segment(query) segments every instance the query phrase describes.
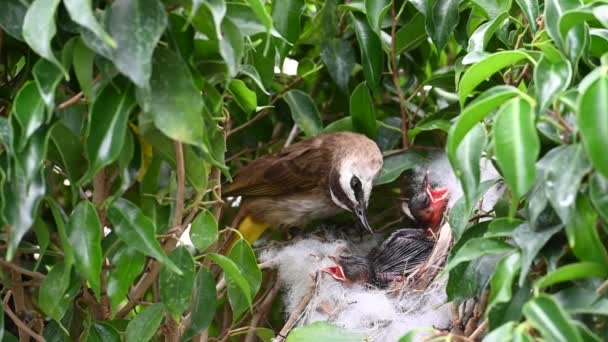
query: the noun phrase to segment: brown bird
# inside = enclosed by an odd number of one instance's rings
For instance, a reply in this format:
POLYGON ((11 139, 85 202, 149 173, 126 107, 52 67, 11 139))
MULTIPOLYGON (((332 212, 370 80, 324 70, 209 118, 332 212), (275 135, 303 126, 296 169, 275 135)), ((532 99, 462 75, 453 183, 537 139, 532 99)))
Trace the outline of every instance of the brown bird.
POLYGON ((383 287, 395 281, 400 281, 428 259, 434 247, 434 242, 424 236, 424 232, 419 229, 400 229, 391 234, 384 242, 370 251, 365 257, 353 255, 327 256, 336 264, 321 270, 329 274, 336 279, 347 284, 362 283, 383 287))
POLYGON ((250 243, 258 239, 267 228, 302 227, 315 220, 331 217, 343 210, 351 212, 365 229, 372 232, 367 220, 367 207, 374 179, 381 169, 383 162, 382 155, 376 144, 365 136, 355 133, 340 132, 321 135, 298 143, 284 149, 280 152, 257 159, 239 171, 233 182, 225 188, 224 196, 242 196, 240 208, 233 224, 250 243))

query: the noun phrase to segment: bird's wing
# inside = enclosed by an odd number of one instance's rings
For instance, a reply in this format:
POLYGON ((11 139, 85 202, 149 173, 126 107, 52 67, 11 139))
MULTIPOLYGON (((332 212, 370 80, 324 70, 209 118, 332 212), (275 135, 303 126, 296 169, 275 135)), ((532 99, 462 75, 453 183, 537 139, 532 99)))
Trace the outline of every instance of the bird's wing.
POLYGON ((382 274, 382 273, 403 275, 410 272, 425 261, 431 253, 434 245, 433 242, 417 234, 405 233, 399 231, 394 234, 376 250, 372 251, 373 255, 369 255, 373 263, 373 267, 376 274, 382 274))
POLYGON ((329 168, 330 160, 329 152, 320 147, 314 140, 302 142, 278 153, 258 159, 239 171, 233 182, 224 189, 224 196, 273 196, 305 191, 309 191, 315 188, 324 180, 325 168, 329 168))

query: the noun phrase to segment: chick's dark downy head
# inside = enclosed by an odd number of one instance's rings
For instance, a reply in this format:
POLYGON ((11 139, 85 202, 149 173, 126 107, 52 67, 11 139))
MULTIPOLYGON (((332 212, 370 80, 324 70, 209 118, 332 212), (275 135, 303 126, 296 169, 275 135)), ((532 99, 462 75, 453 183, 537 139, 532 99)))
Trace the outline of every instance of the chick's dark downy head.
POLYGON ((432 187, 427 174, 424 179, 420 190, 416 192, 408 202, 409 209, 414 217, 422 227, 435 231, 441 223, 443 215, 448 203, 449 197, 449 192, 448 188, 442 187, 432 187))
POLYGON ((337 280, 347 284, 358 283, 367 283, 370 278, 370 265, 366 258, 352 255, 346 256, 328 256, 329 259, 333 261, 336 265, 322 269, 322 271, 329 274, 337 280))

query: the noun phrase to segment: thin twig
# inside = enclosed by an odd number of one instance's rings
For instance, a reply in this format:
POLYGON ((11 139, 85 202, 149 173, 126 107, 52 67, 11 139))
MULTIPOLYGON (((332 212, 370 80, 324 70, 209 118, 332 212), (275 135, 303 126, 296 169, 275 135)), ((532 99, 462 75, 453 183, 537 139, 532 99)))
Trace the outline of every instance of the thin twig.
MULTIPOLYGON (((84 95, 83 91, 81 91, 69 99, 63 102, 56 107, 59 109, 64 109, 80 101, 80 100, 84 95)), ((100 74, 96 76, 96 77, 92 82, 93 85, 100 81, 102 76, 100 74)))
POLYGON ((289 147, 293 142, 299 133, 300 132, 299 128, 297 124, 294 124, 291 131, 290 132, 287 139, 286 140, 284 146, 284 148, 289 147))
POLYGON ((522 82, 528 71, 530 67, 530 63, 526 64, 518 77, 515 81, 513 85, 514 87, 518 87, 521 82, 522 82))
POLYGON ((314 277, 312 282, 298 305, 291 314, 288 319, 284 326, 278 334, 276 341, 280 342, 284 341, 287 335, 295 324, 299 318, 302 313, 308 305, 312 298, 315 291, 317 285, 318 271, 314 277))
POLYGON ((17 272, 35 279, 43 280, 46 278, 43 274, 36 272, 28 270, 12 263, 5 260, 0 260, 0 265, 2 265, 11 269, 17 272))
POLYGON ((603 295, 608 289, 608 280, 606 280, 597 288, 596 293, 600 295, 603 295))
POLYGON ((251 320, 251 325, 254 329, 249 331, 245 339, 245 342, 255 342, 255 329, 263 318, 271 308, 274 301, 280 291, 281 287, 281 282, 279 277, 277 276, 273 285, 271 289, 266 296, 260 305, 256 307, 256 311, 251 320))
POLYGON ((392 18, 391 35, 390 60, 392 72, 392 78, 399 100, 399 105, 401 114, 402 122, 402 140, 403 148, 407 150, 409 143, 407 135, 408 129, 408 117, 405 105, 404 97, 400 85, 396 59, 395 37, 397 22, 395 7, 395 1, 391 1, 391 14, 392 18))
POLYGON ((3 307, 5 312, 11 319, 21 332, 22 330, 37 341, 42 342, 46 342, 43 336, 40 335, 34 331, 21 320, 19 318, 12 310, 9 305, 8 302, 12 293, 9 289, 3 301, 3 307))
POLYGON ((485 332, 488 325, 488 323, 487 319, 481 323, 469 337, 470 339, 474 341, 480 338, 483 333, 485 332))

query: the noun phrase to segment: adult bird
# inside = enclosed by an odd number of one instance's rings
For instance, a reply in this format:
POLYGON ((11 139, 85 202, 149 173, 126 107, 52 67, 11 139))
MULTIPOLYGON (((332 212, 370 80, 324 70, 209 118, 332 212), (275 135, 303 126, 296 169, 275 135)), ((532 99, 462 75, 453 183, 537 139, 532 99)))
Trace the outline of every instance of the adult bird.
POLYGON ((360 225, 372 233, 367 220, 367 207, 374 179, 381 169, 383 162, 382 155, 376 143, 361 134, 343 132, 325 134, 294 144, 277 153, 257 159, 239 171, 233 182, 224 189, 224 196, 242 196, 240 207, 232 226, 237 227, 245 239, 251 243, 259 238, 267 228, 303 227, 312 221, 333 216, 343 210, 351 212, 357 219, 360 225))
POLYGON ((424 236, 424 232, 419 229, 401 229, 396 231, 378 246, 373 249, 364 257, 353 255, 327 256, 336 264, 321 270, 336 279, 348 285, 356 283, 363 284, 369 284, 380 287, 384 287, 395 281, 400 281, 428 259, 434 247, 434 242, 424 236))

